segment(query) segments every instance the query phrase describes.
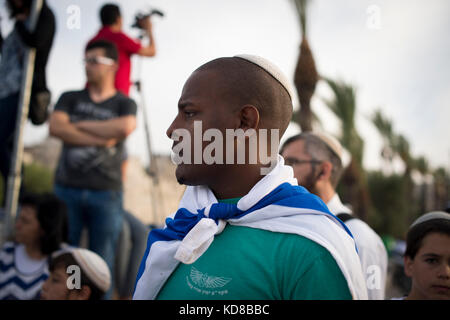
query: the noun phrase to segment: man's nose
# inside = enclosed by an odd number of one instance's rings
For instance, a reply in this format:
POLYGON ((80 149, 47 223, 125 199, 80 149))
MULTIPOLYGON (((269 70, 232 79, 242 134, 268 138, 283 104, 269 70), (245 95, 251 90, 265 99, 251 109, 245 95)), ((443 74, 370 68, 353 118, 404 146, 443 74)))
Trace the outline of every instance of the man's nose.
POLYGON ((43 284, 42 287, 43 290, 46 290, 49 280, 48 278, 43 284))
POLYGON ((173 140, 173 136, 172 138, 173 133, 176 128, 176 118, 175 118, 169 127, 166 132, 166 136, 167 135, 169 139, 173 140))
POLYGON ((446 279, 446 280, 450 279, 450 265, 449 263, 445 263, 439 268, 438 273, 438 277, 442 279, 446 279))

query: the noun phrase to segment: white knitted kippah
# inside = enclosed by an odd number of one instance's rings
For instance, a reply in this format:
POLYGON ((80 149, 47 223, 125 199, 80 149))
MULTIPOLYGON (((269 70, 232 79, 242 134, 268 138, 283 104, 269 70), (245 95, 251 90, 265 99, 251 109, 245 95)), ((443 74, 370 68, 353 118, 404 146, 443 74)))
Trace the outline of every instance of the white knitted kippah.
POLYGON ((442 219, 449 220, 450 222, 450 214, 446 212, 442 211, 434 211, 425 214, 416 219, 410 227, 410 229, 419 224, 423 223, 427 221, 438 219, 442 219))
POLYGON ((56 252, 52 256, 53 259, 65 253, 70 253, 80 268, 83 272, 101 291, 105 292, 109 289, 111 282, 111 276, 109 268, 104 260, 96 253, 86 249, 80 248, 69 247, 56 252))
POLYGON ((263 69, 267 72, 279 82, 287 91, 290 97, 292 102, 293 96, 293 92, 292 87, 288 79, 280 69, 274 64, 266 59, 256 55, 244 54, 240 54, 233 57, 244 59, 257 65, 263 69))
POLYGON ((336 138, 327 133, 323 132, 319 132, 315 131, 317 132, 308 132, 311 134, 315 136, 325 143, 340 159, 343 164, 343 158, 343 148, 342 146, 336 138))

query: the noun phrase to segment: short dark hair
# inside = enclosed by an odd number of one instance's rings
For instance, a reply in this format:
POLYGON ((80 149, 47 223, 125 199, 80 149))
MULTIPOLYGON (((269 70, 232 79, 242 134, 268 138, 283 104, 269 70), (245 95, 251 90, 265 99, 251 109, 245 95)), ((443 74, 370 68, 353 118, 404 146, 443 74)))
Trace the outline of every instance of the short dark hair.
POLYGON ((409 230, 407 234, 406 247, 405 256, 414 259, 417 253, 421 247, 423 239, 430 233, 439 233, 444 234, 450 237, 450 220, 444 219, 432 219, 416 225, 409 230))
POLYGON ((110 3, 108 3, 103 6, 100 11, 100 16, 101 22, 103 26, 108 26, 114 24, 121 15, 119 7, 117 5, 110 3))
POLYGON ((68 241, 68 226, 67 209, 66 205, 53 194, 45 194, 39 195, 30 193, 21 197, 20 204, 23 206, 32 206, 36 211, 36 217, 43 232, 43 233, 39 240, 40 249, 43 254, 48 255, 55 251, 60 249, 61 244, 68 241))
POLYGON ((99 48, 104 50, 105 54, 105 56, 117 62, 118 62, 119 56, 118 51, 116 45, 112 42, 104 40, 99 40, 91 42, 86 46, 85 52, 87 52, 90 50, 97 49, 99 48))
POLYGON ((38 206, 41 200, 41 198, 38 194, 32 193, 23 193, 25 194, 20 194, 19 203, 22 206, 28 206, 33 208, 37 211, 38 206))
POLYGON ((280 149, 280 154, 282 155, 287 146, 292 143, 298 140, 303 140, 305 143, 305 151, 314 159, 320 161, 328 161, 333 165, 330 180, 333 187, 336 188, 343 172, 343 165, 341 160, 339 156, 321 139, 312 133, 307 132, 303 132, 289 138, 285 141, 280 149))
MULTIPOLYGON (((54 258, 51 258, 49 264, 49 271, 52 272, 57 268, 62 267, 66 270, 68 266, 75 265, 79 265, 73 257, 70 252, 66 252, 61 254, 54 258)), ((101 300, 105 293, 101 289, 96 286, 86 274, 80 266, 80 282, 81 286, 85 285, 89 287, 91 291, 90 295, 89 300, 101 300)))

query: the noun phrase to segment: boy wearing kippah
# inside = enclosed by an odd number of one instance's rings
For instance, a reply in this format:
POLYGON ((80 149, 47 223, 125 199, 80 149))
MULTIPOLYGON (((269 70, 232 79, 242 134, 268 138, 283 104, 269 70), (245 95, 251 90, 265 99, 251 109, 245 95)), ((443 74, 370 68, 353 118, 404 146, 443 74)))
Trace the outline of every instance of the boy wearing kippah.
POLYGON ((407 246, 404 259, 405 263, 405 274, 412 279, 412 285, 411 290, 405 300, 450 300, 450 214, 445 212, 432 212, 419 217, 411 226, 407 235, 407 246))
POLYGON ((52 257, 49 266, 50 276, 43 285, 41 295, 41 300, 101 300, 110 286, 111 278, 109 269, 105 261, 97 254, 89 250, 81 248, 71 248, 56 252, 52 257))

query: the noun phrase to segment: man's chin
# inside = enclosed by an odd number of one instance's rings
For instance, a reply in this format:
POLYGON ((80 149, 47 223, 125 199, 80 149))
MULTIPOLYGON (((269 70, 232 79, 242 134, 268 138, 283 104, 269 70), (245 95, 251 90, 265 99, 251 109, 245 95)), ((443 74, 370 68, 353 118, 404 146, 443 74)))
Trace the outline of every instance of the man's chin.
POLYGON ((179 184, 183 185, 192 186, 199 185, 203 183, 198 182, 202 179, 200 179, 201 175, 199 172, 195 172, 194 168, 196 166, 192 165, 181 164, 177 166, 175 173, 176 178, 179 184))
POLYGON ((176 178, 178 183, 182 185, 189 185, 188 181, 186 178, 186 165, 182 164, 181 164, 177 166, 175 173, 176 178))

